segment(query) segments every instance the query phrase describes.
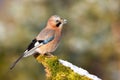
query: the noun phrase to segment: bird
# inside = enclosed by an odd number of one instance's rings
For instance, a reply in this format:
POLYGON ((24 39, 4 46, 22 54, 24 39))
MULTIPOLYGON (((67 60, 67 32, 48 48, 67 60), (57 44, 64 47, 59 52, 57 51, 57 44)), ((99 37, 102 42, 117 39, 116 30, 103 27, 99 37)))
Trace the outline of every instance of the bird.
POLYGON ((27 57, 31 55, 34 55, 36 53, 43 55, 48 54, 50 54, 55 51, 59 44, 61 37, 62 33, 63 25, 67 23, 67 20, 62 18, 61 17, 57 15, 54 15, 50 17, 47 22, 46 27, 42 29, 40 33, 36 36, 28 46, 24 53, 11 65, 10 70, 12 70, 15 66, 23 57, 27 57))

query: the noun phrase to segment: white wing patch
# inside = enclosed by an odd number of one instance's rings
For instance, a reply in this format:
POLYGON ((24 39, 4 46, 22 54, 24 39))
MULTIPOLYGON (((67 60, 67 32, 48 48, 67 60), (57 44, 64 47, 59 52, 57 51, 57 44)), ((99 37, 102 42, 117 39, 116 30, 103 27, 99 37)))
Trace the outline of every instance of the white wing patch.
POLYGON ((44 44, 42 43, 35 46, 35 47, 28 51, 26 51, 24 52, 24 56, 22 57, 27 57, 35 53, 35 50, 42 45, 44 44))
POLYGON ((33 45, 36 46, 40 44, 40 43, 38 41, 33 45))

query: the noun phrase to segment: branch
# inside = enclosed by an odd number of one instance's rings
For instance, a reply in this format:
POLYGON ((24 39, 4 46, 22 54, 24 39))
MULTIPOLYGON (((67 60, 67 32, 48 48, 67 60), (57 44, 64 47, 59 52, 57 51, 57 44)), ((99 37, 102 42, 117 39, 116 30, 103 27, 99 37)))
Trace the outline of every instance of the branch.
POLYGON ((49 56, 43 55, 45 56, 42 55, 38 55, 40 56, 36 57, 36 59, 39 63, 43 63, 42 64, 45 68, 47 80, 102 80, 97 77, 88 73, 87 71, 81 68, 79 68, 76 66, 75 66, 68 62, 57 58, 56 56, 49 56))

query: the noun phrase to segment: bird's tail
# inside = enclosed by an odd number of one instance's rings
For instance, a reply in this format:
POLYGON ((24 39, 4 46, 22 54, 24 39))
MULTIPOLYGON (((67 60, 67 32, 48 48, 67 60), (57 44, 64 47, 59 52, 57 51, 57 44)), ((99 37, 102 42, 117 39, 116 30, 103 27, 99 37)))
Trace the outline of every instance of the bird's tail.
POLYGON ((24 54, 23 54, 10 66, 10 70, 12 70, 19 61, 23 58, 24 54))
POLYGON ((32 49, 23 53, 11 66, 10 69, 11 71, 15 66, 23 57, 27 57, 35 53, 35 49, 38 47, 36 47, 32 49))
POLYGON ((35 53, 37 52, 35 50, 42 45, 44 44, 42 43, 40 44, 28 51, 25 51, 15 62, 11 65, 10 70, 12 70, 19 61, 20 60, 24 57, 27 57, 34 54, 35 53))

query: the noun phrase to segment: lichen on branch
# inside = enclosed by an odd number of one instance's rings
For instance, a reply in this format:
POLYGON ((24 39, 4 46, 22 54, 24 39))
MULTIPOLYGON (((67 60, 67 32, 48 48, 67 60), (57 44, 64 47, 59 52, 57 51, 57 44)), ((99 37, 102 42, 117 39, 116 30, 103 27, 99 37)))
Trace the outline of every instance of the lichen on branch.
POLYGON ((59 62, 59 59, 55 56, 48 56, 44 55, 40 55, 37 57, 36 58, 39 63, 43 63, 42 64, 45 68, 47 80, 93 80, 87 77, 88 76, 79 75, 79 74, 75 72, 71 69, 70 68, 65 66, 59 62))

